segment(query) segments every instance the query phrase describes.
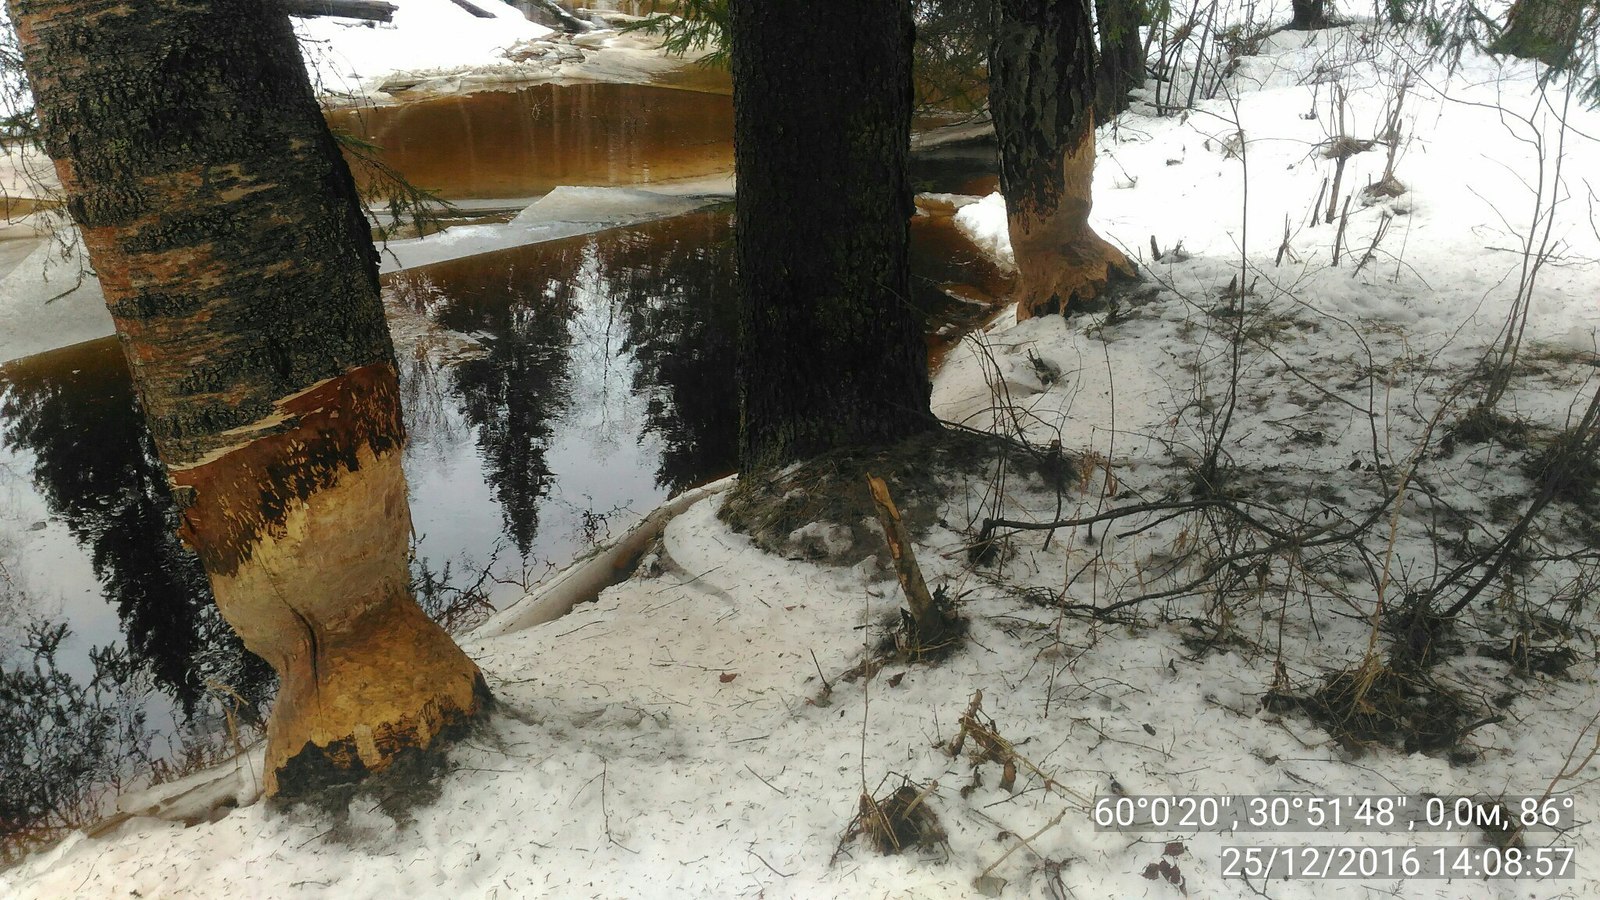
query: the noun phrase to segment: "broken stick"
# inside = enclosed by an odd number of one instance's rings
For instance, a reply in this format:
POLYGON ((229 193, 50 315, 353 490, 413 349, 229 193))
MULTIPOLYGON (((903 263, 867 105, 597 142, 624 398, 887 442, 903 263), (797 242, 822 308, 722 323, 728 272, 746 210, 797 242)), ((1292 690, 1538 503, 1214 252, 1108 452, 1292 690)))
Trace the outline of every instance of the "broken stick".
POLYGON ((883 479, 868 474, 868 484, 881 526, 885 534, 899 581, 907 600, 914 627, 914 640, 918 651, 928 649, 947 638, 949 617, 930 593, 914 556, 909 535, 883 479))

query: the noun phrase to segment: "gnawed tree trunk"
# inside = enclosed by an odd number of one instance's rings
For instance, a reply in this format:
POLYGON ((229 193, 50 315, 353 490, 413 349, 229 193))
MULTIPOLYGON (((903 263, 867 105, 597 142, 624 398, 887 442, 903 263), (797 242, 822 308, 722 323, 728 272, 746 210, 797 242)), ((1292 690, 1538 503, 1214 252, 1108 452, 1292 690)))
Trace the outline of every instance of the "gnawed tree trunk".
POLYGON ((1103 122, 1128 109, 1130 91, 1143 86, 1146 62, 1140 28, 1144 23, 1144 9, 1142 0, 1096 0, 1094 5, 1100 52, 1096 78, 1096 117, 1103 122))
POLYGON ((1508 14, 1506 28, 1490 49, 1496 53, 1510 54, 1521 58, 1538 60, 1556 69, 1565 69, 1571 63, 1586 16, 1595 16, 1592 6, 1586 8, 1585 0, 1516 0, 1508 14))
POLYGON ((1016 288, 1019 317, 1066 312, 1100 294, 1112 278, 1132 278, 1136 274, 1125 256, 1089 228, 1093 182, 1095 66, 1093 32, 1086 0, 997 0, 994 40, 990 52, 990 98, 1000 150, 1001 183, 1008 210, 1009 230, 1018 272, 1016 288))
POLYGON ((909 304, 909 219, 914 210, 907 173, 912 99, 911 66, 912 22, 908 0, 840 0, 823 16, 812 3, 735 0, 730 6, 735 113, 737 283, 740 295, 741 466, 745 472, 776 466, 842 445, 884 443, 933 426, 921 317, 909 304))
POLYGON ((257 0, 10 0, 46 143, 103 287, 150 427, 182 513, 181 533, 200 555, 221 611, 249 647, 276 668, 282 684, 268 729, 267 793, 292 795, 384 768, 402 753, 424 750, 485 708, 489 695, 475 665, 419 610, 410 593, 406 558, 410 524, 401 454, 404 438, 393 352, 378 296, 376 258, 350 175, 321 117, 285 13, 257 0))

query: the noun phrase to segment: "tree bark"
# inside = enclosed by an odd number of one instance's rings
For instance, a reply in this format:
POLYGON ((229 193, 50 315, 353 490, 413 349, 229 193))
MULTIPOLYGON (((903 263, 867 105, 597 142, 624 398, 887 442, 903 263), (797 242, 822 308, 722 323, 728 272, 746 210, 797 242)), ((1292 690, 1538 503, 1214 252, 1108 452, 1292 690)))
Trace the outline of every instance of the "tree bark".
POLYGON ((907 172, 912 94, 910 65, 913 30, 909 0, 845 0, 822 16, 813 5, 763 0, 732 0, 731 22, 735 117, 737 283, 740 299, 741 468, 748 473, 804 458, 841 445, 890 442, 933 425, 921 317, 909 304, 908 221, 914 210, 907 172))
POLYGON ((1587 15, 1595 15, 1592 11, 1587 11, 1583 0, 1516 0, 1508 14, 1506 29, 1493 44, 1492 51, 1540 61, 1555 69, 1565 69, 1570 65, 1587 15))
POLYGON ((1097 74, 1095 113, 1099 121, 1106 121, 1129 108, 1129 93, 1144 85, 1146 61, 1139 28, 1144 24, 1144 10, 1141 0, 1094 0, 1100 52, 1097 74))
POLYGON ((1095 73, 1093 33, 1087 0, 997 0, 994 39, 990 49, 990 103, 1000 148, 1001 184, 1007 207, 1009 230, 1018 272, 1016 289, 1019 317, 1070 312, 1100 294, 1113 277, 1134 278, 1134 270, 1125 256, 1095 233, 1087 223, 1092 206, 1095 73))
POLYGON ((10 0, 46 143, 102 284, 149 426, 181 512, 180 535, 198 552, 223 616, 280 675, 281 689, 268 727, 267 794, 294 795, 385 768, 401 753, 422 752, 485 708, 488 692, 474 664, 420 611, 410 593, 406 558, 410 528, 396 369, 378 294, 376 257, 348 170, 323 122, 285 12, 254 0, 10 0))
POLYGON ((1289 29, 1306 31, 1327 28, 1330 24, 1326 16, 1325 7, 1325 0, 1291 0, 1292 18, 1289 29))

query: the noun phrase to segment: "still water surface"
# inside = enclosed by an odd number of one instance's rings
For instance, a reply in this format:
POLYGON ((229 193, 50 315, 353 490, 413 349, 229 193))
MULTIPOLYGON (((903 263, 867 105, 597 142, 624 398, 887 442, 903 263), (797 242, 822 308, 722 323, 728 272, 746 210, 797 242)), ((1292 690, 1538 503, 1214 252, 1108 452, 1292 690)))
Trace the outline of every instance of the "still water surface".
POLYGON ((730 95, 632 84, 587 83, 565 85, 539 84, 512 91, 485 92, 362 109, 330 113, 330 124, 383 148, 383 159, 419 187, 458 200, 536 196, 562 185, 635 185, 714 174, 732 168, 732 103, 730 95))

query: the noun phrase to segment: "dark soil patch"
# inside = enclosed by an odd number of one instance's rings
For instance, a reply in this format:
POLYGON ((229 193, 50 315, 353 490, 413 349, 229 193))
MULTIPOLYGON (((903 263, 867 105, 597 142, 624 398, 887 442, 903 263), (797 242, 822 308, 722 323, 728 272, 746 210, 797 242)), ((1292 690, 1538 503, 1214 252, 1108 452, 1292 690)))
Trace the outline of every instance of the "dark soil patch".
POLYGON ((1445 617, 1433 609, 1427 599, 1421 595, 1413 595, 1386 615, 1383 622, 1384 629, 1393 639, 1388 662, 1393 669, 1400 672, 1420 672, 1432 666, 1448 653, 1459 653, 1463 649, 1460 642, 1451 638, 1454 619, 1445 617))
POLYGON ((1593 436, 1576 431, 1563 431, 1550 440, 1548 444, 1529 456, 1525 466, 1525 473, 1542 487, 1548 488, 1556 499, 1585 508, 1590 508, 1600 501, 1600 460, 1595 453, 1593 436))
POLYGON ((1515 673, 1525 677, 1540 675, 1555 677, 1564 676, 1569 668, 1577 662, 1578 654, 1570 647, 1563 645, 1548 647, 1537 646, 1525 634, 1517 634, 1505 646, 1487 646, 1479 648, 1478 655, 1502 661, 1510 665, 1515 673))
POLYGON ((269 808, 281 810, 302 806, 333 817, 335 836, 347 821, 351 801, 360 798, 369 800, 397 823, 406 824, 411 820, 411 810, 435 803, 442 792, 442 778, 452 770, 449 757, 451 747, 463 738, 483 733, 495 708, 494 699, 480 675, 475 686, 480 702, 480 712, 470 719, 448 725, 436 736, 427 748, 405 748, 395 755, 389 765, 378 771, 323 768, 312 768, 320 757, 313 753, 296 757, 302 767, 291 774, 300 788, 292 794, 268 799, 269 808))
POLYGON ((878 852, 885 855, 897 854, 909 849, 936 850, 945 844, 947 836, 938 818, 926 801, 932 788, 922 789, 907 781, 884 798, 878 799, 865 792, 861 795, 858 815, 848 825, 840 848, 859 837, 864 838, 878 852))
POLYGON ((874 555, 888 567, 888 550, 867 484, 868 474, 884 479, 913 537, 940 523, 940 509, 949 495, 948 480, 953 476, 981 476, 999 459, 1004 459, 1011 473, 1045 476, 1052 463, 1043 450, 1037 458, 1015 444, 994 437, 951 428, 924 433, 886 447, 837 450, 768 474, 744 477, 728 496, 718 515, 734 529, 751 537, 757 545, 774 554, 850 567, 874 555))
POLYGON ((1458 751, 1459 742, 1477 728, 1501 720, 1499 716, 1487 715, 1463 696, 1420 673, 1405 673, 1377 664, 1330 673, 1316 691, 1306 696, 1274 691, 1263 700, 1266 709, 1282 712, 1298 710, 1334 736, 1348 750, 1358 753, 1374 745, 1396 746, 1407 752, 1450 753, 1452 761, 1469 761, 1475 754, 1458 751))
POLYGON ((1492 409, 1475 406, 1448 428, 1440 447, 1441 454, 1447 456, 1453 453, 1457 442, 1473 445, 1494 441, 1509 449, 1525 449, 1528 444, 1530 429, 1527 423, 1504 415, 1492 409))

